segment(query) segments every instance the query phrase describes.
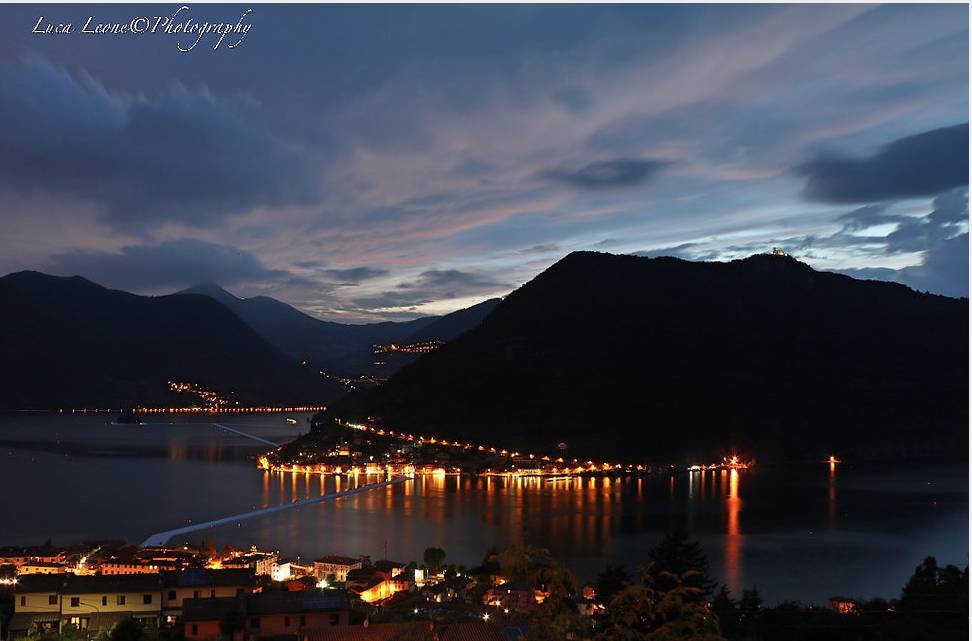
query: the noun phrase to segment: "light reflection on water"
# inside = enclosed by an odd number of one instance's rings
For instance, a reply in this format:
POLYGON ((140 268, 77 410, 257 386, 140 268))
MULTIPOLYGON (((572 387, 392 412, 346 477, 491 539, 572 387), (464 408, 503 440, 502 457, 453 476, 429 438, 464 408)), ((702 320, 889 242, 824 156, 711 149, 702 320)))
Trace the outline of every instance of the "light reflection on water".
MULTIPOLYGON (((667 529, 682 524, 703 544, 714 576, 736 594, 755 583, 769 600, 791 598, 821 602, 834 593, 895 596, 912 569, 927 553, 944 562, 967 563, 967 466, 893 470, 820 463, 801 467, 706 471, 669 477, 568 479, 432 476, 211 531, 204 536, 243 547, 253 543, 307 558, 330 553, 384 555, 405 560, 420 559, 425 546, 446 548, 449 561, 475 565, 489 547, 525 543, 543 545, 565 559, 581 578, 589 580, 610 561, 635 568, 667 529)), ((6 521, 0 521, 0 543, 38 543, 50 536, 62 543, 97 537, 122 537, 137 543, 152 532, 350 488, 375 479, 256 471, 252 458, 265 446, 214 428, 201 416, 139 428, 109 427, 91 417, 0 417, 0 483, 10 489, 6 521)), ((283 417, 234 417, 234 427, 280 443, 295 434, 283 417)))

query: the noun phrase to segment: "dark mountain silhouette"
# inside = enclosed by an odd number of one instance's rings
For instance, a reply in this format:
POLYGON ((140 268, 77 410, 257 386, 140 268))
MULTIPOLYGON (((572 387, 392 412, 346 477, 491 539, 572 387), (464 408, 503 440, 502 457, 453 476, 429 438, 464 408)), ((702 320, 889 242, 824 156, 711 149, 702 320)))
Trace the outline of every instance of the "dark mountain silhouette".
POLYGON ((499 298, 494 298, 440 317, 417 331, 403 338, 403 343, 410 343, 433 340, 448 342, 481 323, 484 318, 503 300, 499 298))
POLYGON ((898 284, 862 280, 815 270, 787 256, 761 255, 725 263, 584 253, 572 253, 500 302, 480 325, 402 370, 379 389, 358 391, 334 405, 330 414, 350 418, 374 417, 388 427, 434 436, 464 438, 524 450, 551 452, 559 441, 568 443, 568 455, 661 461, 721 456, 732 451, 769 459, 818 458, 831 454, 857 458, 899 458, 946 453, 965 457, 968 420, 968 301, 920 293, 898 284))
POLYGON ((399 340, 434 322, 439 317, 426 317, 406 322, 386 322, 355 325, 323 321, 312 317, 283 302, 264 296, 241 299, 215 284, 203 284, 178 292, 178 294, 199 294, 215 299, 227 307, 265 339, 282 351, 296 359, 307 360, 316 367, 330 368, 336 362, 352 354, 364 354, 369 352, 373 344, 399 340))
POLYGON ((4 355, 0 375, 0 409, 50 409, 64 407, 120 407, 141 404, 188 404, 197 399, 168 391, 168 380, 192 382, 229 394, 242 403, 320 403, 337 397, 343 390, 269 344, 223 305, 199 295, 145 297, 104 288, 80 277, 56 277, 34 272, 19 272, 0 278, 0 352, 4 355))
POLYGON ((388 376, 418 357, 413 354, 397 353, 383 356, 378 365, 372 353, 373 345, 395 343, 405 344, 431 340, 448 341, 477 325, 501 300, 492 299, 443 316, 431 316, 405 322, 384 322, 355 325, 323 321, 312 317, 283 302, 264 296, 242 299, 215 284, 203 284, 178 292, 178 294, 199 294, 215 299, 227 307, 264 338, 283 352, 299 360, 305 360, 315 367, 336 375, 355 376, 361 374, 388 376))

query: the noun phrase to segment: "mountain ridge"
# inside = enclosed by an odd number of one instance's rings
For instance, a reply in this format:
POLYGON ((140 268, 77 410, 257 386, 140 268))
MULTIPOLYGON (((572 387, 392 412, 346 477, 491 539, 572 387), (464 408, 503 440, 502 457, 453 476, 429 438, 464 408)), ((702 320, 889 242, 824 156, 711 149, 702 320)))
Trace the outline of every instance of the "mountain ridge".
POLYGON ((710 457, 733 450, 782 458, 809 458, 835 452, 880 458, 930 449, 930 433, 957 448, 966 440, 968 312, 965 300, 917 292, 897 283, 857 280, 845 275, 818 271, 787 256, 761 255, 724 263, 573 252, 506 297, 477 327, 402 370, 379 389, 357 392, 335 405, 333 415, 362 419, 373 416, 391 428, 444 437, 468 438, 489 432, 505 447, 550 449, 562 440, 584 455, 611 456, 638 451, 641 456, 710 457), (612 435, 629 447, 610 443, 612 435))
POLYGON ((0 318, 0 346, 5 366, 0 374, 0 407, 7 409, 47 409, 146 405, 185 406, 198 400, 168 390, 168 381, 195 382, 232 396, 243 404, 281 403, 318 405, 338 397, 343 391, 270 345, 223 305, 206 296, 142 296, 104 287, 79 276, 63 277, 34 272, 19 272, 0 277, 0 305, 6 311, 0 318))

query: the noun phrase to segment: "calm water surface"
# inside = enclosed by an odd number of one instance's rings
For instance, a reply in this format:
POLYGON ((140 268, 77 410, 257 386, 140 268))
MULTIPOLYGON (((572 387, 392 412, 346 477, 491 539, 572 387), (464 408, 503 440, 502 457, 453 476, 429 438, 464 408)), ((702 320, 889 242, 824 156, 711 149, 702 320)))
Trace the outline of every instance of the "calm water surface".
MULTIPOLYGON (((590 580, 608 562, 637 566, 666 529, 681 523, 705 546, 713 575, 736 592, 756 584, 769 601, 791 599, 820 603, 833 594, 895 597, 916 564, 926 555, 964 566, 968 563, 968 466, 880 468, 844 464, 778 468, 764 465, 755 470, 687 474, 671 478, 523 479, 425 477, 372 492, 284 512, 198 534, 221 543, 272 548, 290 556, 314 557, 329 553, 382 556, 404 560, 420 559, 425 546, 443 546, 450 562, 476 564, 489 547, 523 543, 541 544, 566 561, 582 580, 590 580)), ((0 544, 35 544, 50 536, 59 544, 95 538, 123 538, 137 543, 156 532, 353 486, 353 479, 257 471, 252 458, 267 446, 214 426, 212 421, 277 443, 307 430, 306 415, 290 426, 282 415, 156 418, 144 426, 107 426, 104 416, 0 415, 0 544)))

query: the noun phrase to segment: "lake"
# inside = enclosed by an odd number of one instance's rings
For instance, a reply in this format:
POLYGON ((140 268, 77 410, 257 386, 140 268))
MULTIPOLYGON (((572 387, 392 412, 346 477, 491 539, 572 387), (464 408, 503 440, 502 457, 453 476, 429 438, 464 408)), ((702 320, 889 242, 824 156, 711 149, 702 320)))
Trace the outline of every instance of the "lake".
MULTIPOLYGON (((831 595, 894 597, 923 556, 935 555, 941 563, 968 564, 968 466, 960 465, 913 467, 858 466, 847 462, 834 465, 775 466, 763 464, 753 470, 686 473, 674 477, 542 479, 522 478, 421 477, 405 483, 198 533, 194 537, 246 548, 252 544, 308 559, 326 554, 369 555, 374 559, 420 560, 424 549, 432 545, 446 549, 448 562, 476 565, 489 547, 525 543, 545 546, 565 561, 582 580, 592 580, 609 561, 636 567, 666 530, 681 523, 705 548, 713 576, 736 593, 755 584, 769 603, 789 598, 822 604, 831 595)), ((51 537, 57 545, 98 538, 122 538, 140 544, 149 534, 354 486, 354 479, 258 471, 253 458, 268 446, 213 424, 281 443, 308 429, 308 415, 295 415, 300 424, 288 425, 283 415, 151 416, 145 426, 108 425, 104 415, 0 415, 0 480, 4 491, 0 510, 0 544, 38 544, 51 537)))

